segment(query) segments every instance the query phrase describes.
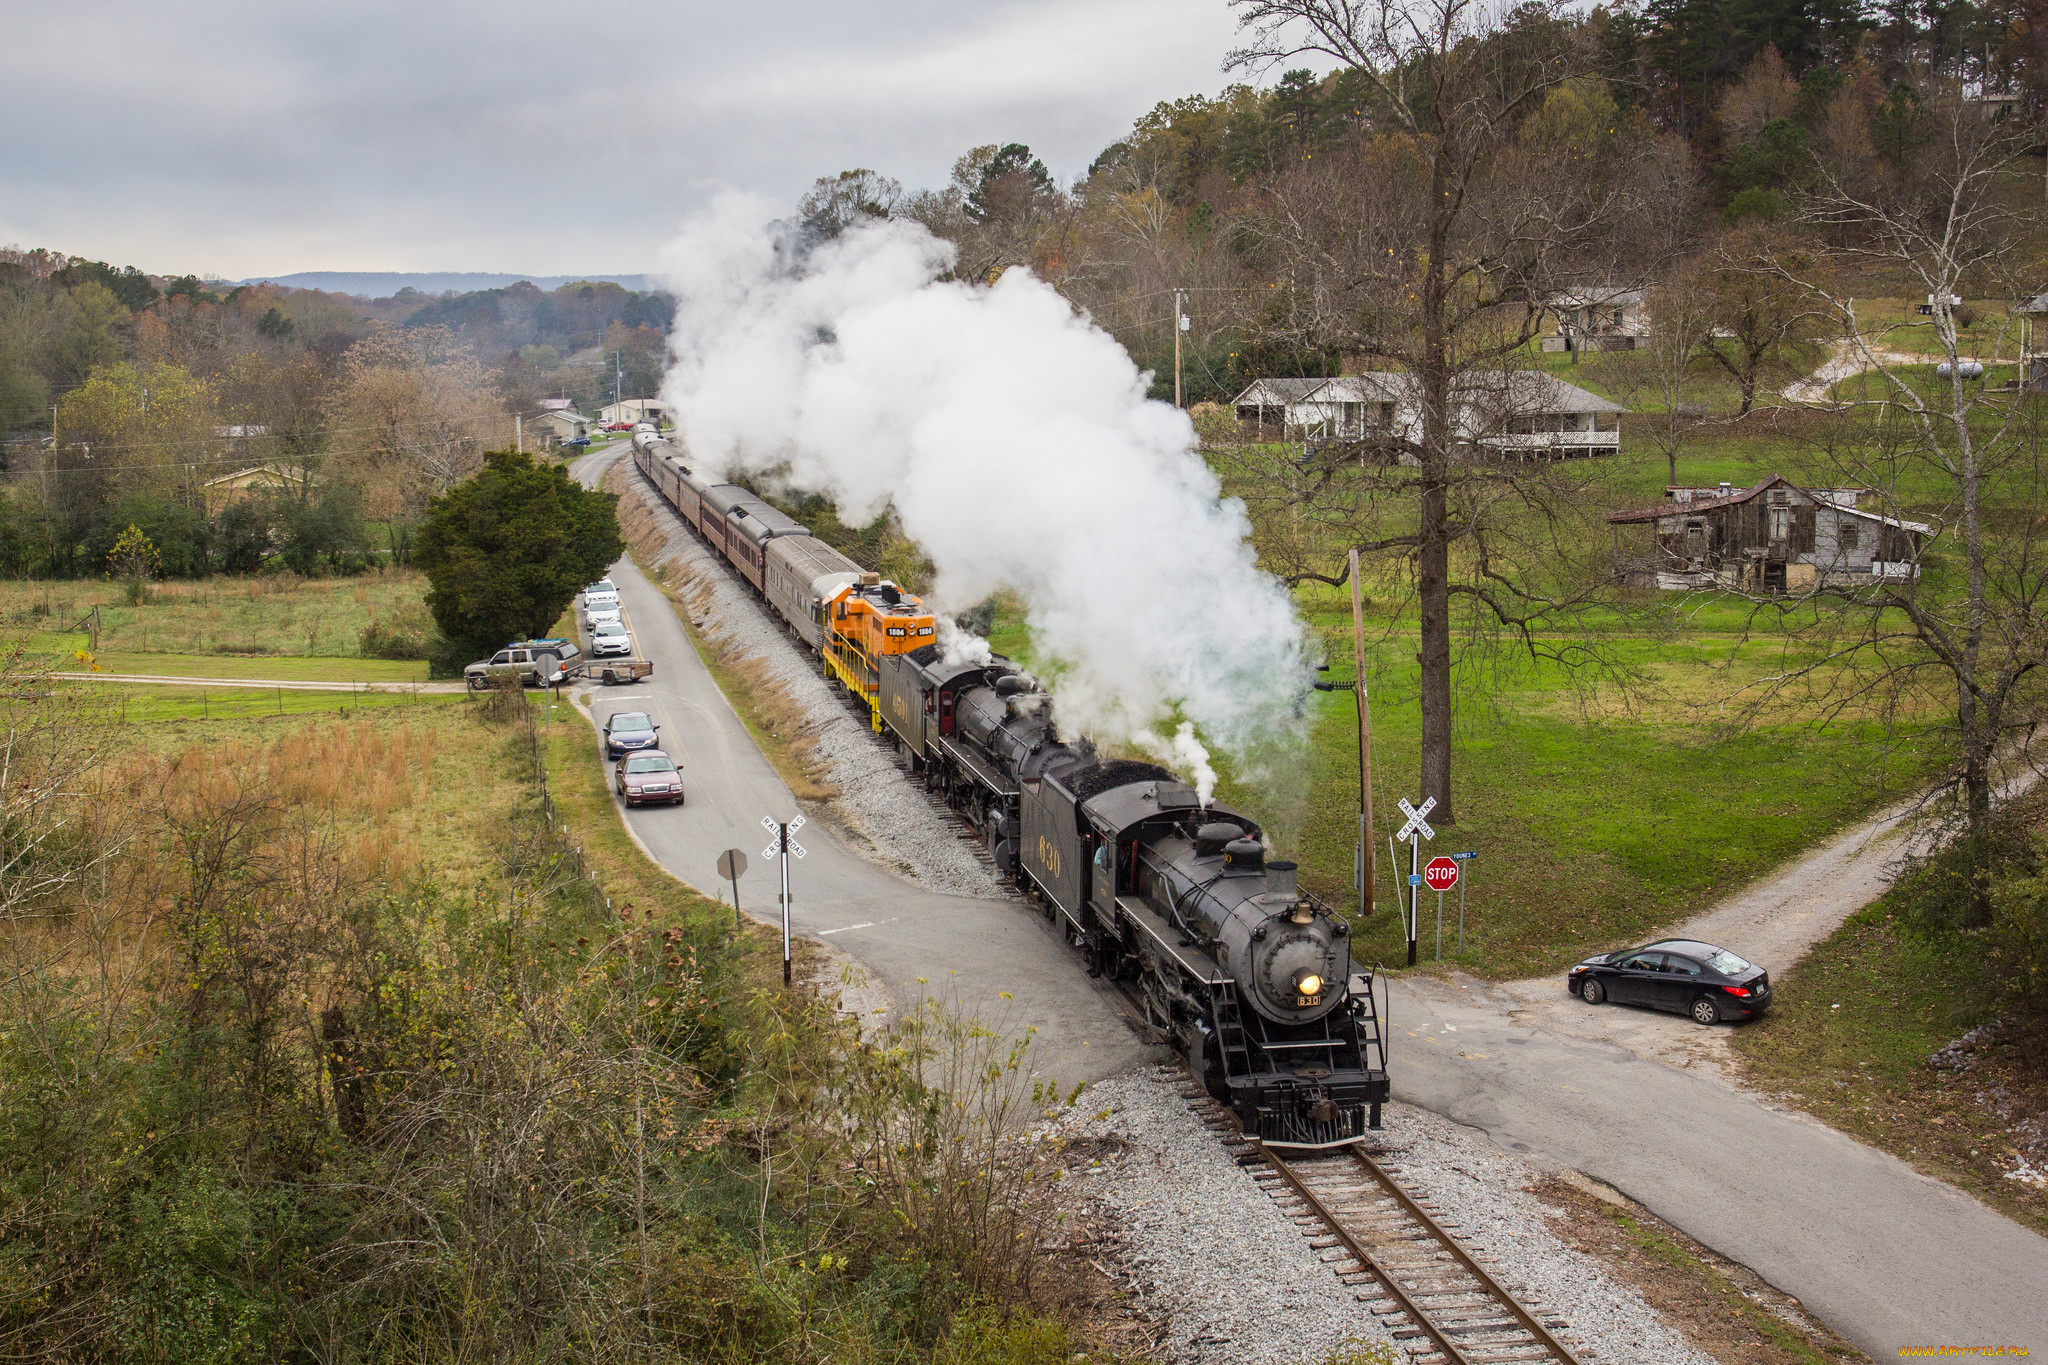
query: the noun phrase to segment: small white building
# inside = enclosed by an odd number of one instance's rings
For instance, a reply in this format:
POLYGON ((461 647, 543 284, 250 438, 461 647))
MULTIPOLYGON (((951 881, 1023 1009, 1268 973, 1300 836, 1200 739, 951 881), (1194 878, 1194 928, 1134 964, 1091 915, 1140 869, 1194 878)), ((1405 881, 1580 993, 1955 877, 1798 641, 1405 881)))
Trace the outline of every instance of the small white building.
POLYGON ((630 399, 607 405, 600 410, 600 422, 609 427, 620 423, 631 424, 650 422, 658 426, 666 420, 666 404, 660 399, 630 399))
MULTIPOLYGON (((1481 449, 1500 457, 1555 458, 1619 453, 1621 406, 1541 371, 1493 371, 1462 374, 1454 384, 1454 439, 1459 446, 1481 449)), ((1247 388, 1234 402, 1241 425, 1256 425, 1266 439, 1376 443, 1402 463, 1416 463, 1408 448, 1420 445, 1425 425, 1413 375, 1395 372, 1371 372, 1322 380, 1262 379, 1247 388)))
POLYGON ((1544 310, 1555 330, 1539 339, 1542 351, 1565 352, 1637 349, 1652 334, 1645 290, 1617 286, 1551 294, 1544 302, 1544 310))

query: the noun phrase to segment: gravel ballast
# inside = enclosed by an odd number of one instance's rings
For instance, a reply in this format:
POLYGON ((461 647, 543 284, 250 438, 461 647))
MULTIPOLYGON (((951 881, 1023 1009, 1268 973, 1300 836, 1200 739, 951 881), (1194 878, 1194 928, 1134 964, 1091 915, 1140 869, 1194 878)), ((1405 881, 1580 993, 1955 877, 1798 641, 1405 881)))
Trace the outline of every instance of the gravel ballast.
POLYGON ((693 624, 723 655, 752 662, 802 707, 816 756, 837 791, 832 814, 858 838, 852 842, 859 851, 927 890, 988 900, 1006 895, 996 875, 937 813, 848 706, 840 690, 821 676, 804 647, 744 582, 689 530, 678 515, 627 461, 619 464, 619 489, 639 496, 666 537, 649 568, 673 570, 673 585, 691 606, 693 624))
MULTIPOLYGON (((1129 1148, 1072 1177, 1067 1199, 1123 1234, 1114 1269, 1127 1277, 1138 1311, 1168 1324, 1159 1351, 1178 1365, 1219 1365, 1240 1361, 1292 1365, 1325 1360, 1355 1344, 1390 1340, 1367 1305, 1318 1258, 1303 1233, 1189 1110, 1177 1071, 1155 1068, 1093 1085, 1047 1132, 1072 1139, 1120 1138, 1129 1148)), ((1543 1172, 1495 1148, 1487 1136, 1403 1104, 1388 1106, 1382 1161, 1414 1196, 1434 1204, 1441 1221, 1457 1225, 1462 1244, 1493 1258, 1489 1270, 1518 1298, 1563 1316, 1588 1360, 1646 1365, 1711 1365, 1629 1288, 1553 1235, 1548 1208, 1527 1189, 1543 1172)))

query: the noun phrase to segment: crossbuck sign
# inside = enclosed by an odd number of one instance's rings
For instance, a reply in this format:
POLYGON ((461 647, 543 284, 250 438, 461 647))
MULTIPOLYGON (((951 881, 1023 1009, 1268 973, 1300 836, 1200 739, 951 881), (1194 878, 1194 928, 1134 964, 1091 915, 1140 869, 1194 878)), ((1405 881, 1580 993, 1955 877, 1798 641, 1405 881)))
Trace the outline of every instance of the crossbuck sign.
POLYGON ((1423 839, 1434 840, 1434 831, 1424 818, 1437 804, 1435 797, 1427 797, 1418 809, 1405 798, 1399 799, 1398 806, 1408 819, 1396 836, 1397 841, 1407 841, 1419 834, 1423 839))

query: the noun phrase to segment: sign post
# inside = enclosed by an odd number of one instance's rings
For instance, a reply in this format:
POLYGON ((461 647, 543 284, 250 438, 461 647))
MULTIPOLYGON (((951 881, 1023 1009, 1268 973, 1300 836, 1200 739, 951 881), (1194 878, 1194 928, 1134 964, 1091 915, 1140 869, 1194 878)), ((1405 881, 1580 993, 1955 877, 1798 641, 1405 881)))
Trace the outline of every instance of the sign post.
MULTIPOLYGON (((1458 880, 1460 896, 1457 944, 1457 954, 1462 958, 1465 914, 1466 876, 1461 876, 1458 880)), ((1478 856, 1476 851, 1462 851, 1450 855, 1452 859, 1462 862, 1473 859, 1478 856)))
POLYGON ((779 861, 781 918, 784 978, 785 988, 792 983, 791 930, 790 858, 803 858, 807 852, 790 838, 791 834, 805 824, 805 817, 799 814, 792 822, 777 822, 771 817, 763 816, 761 823, 775 837, 762 856, 779 861))
POLYGON ((737 885, 737 878, 744 873, 748 865, 747 859, 743 852, 735 848, 729 848, 720 854, 715 867, 719 875, 730 880, 734 896, 736 932, 743 931, 744 922, 741 913, 737 885))
POLYGON ((1398 801, 1399 810, 1407 817, 1396 838, 1411 842, 1411 871, 1409 877, 1409 900, 1407 920, 1407 966, 1416 965, 1418 957, 1419 922, 1419 892, 1423 882, 1419 865, 1420 843, 1425 839, 1433 840, 1434 831, 1425 818, 1438 802, 1430 796, 1417 808, 1404 797, 1398 801))
POLYGON ((1443 906, 1443 895, 1449 888, 1460 883, 1459 864, 1450 857, 1439 856, 1432 859, 1424 871, 1424 878, 1427 885, 1437 893, 1436 954, 1436 960, 1441 961, 1441 949, 1443 906))

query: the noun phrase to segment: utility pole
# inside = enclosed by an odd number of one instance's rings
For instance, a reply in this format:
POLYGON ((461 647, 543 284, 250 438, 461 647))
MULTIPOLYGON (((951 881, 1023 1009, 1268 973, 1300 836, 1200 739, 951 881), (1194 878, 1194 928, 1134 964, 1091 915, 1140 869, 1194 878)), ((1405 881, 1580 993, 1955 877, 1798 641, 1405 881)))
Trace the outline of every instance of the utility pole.
POLYGON ((1182 367, 1182 336, 1189 328, 1189 320, 1183 311, 1184 291, 1177 288, 1174 292, 1174 311, 1175 405, 1177 409, 1184 409, 1182 367))
POLYGON ((1375 868, 1374 863, 1369 697, 1365 668, 1359 552, 1355 547, 1350 551, 1349 568, 1354 624, 1354 660, 1360 779, 1360 817, 1355 870, 1358 882, 1359 916, 1368 917, 1374 913, 1375 868))
POLYGON ((523 416, 515 413, 515 443, 516 453, 523 454, 523 416))

